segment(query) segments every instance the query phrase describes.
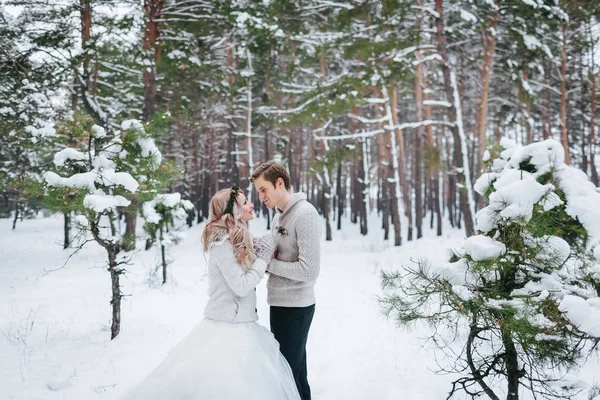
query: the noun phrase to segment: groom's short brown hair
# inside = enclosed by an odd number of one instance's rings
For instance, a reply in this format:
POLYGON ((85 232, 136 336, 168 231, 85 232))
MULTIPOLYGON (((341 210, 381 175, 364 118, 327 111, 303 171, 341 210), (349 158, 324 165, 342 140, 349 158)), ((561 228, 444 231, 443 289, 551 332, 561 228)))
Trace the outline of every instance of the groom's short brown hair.
POLYGON ((251 183, 254 183, 254 180, 262 176, 262 178, 270 182, 275 186, 278 178, 282 178, 286 190, 290 191, 290 178, 289 174, 284 165, 278 162, 272 161, 267 161, 255 169, 250 179, 251 183))

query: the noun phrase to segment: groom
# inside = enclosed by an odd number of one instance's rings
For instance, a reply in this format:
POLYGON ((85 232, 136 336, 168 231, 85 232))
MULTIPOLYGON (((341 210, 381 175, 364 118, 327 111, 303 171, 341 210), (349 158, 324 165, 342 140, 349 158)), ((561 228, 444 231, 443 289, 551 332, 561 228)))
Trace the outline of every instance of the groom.
POLYGON ((276 215, 273 220, 272 231, 277 243, 276 257, 268 265, 269 276, 267 284, 268 294, 267 299, 270 306, 270 324, 273 335, 280 344, 280 350, 290 365, 302 400, 311 400, 311 393, 307 378, 306 345, 308 334, 315 310, 315 302, 314 285, 320 271, 320 252, 321 220, 315 208, 306 199, 306 195, 302 193, 292 193, 290 187, 290 177, 284 166, 279 163, 271 161, 262 164, 253 173, 251 178, 260 198, 270 210, 275 207, 276 215))

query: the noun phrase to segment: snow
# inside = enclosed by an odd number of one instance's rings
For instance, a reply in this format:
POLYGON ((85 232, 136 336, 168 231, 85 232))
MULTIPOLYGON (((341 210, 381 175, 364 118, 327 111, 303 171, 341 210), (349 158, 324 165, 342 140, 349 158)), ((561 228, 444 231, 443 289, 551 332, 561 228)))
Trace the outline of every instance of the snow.
POLYGON ((194 204, 191 201, 187 200, 182 200, 181 203, 184 209, 187 210, 191 210, 195 208, 194 204))
POLYGON ((116 163, 107 157, 106 154, 100 153, 94 158, 92 162, 92 166, 94 167, 94 171, 100 171, 104 170, 115 169, 116 167, 116 163))
POLYGON ((518 182, 525 178, 528 182, 534 180, 532 174, 528 172, 515 169, 508 169, 499 174, 493 174, 496 179, 494 183, 494 188, 500 189, 512 183, 518 182))
MULTIPOLYGON (((157 261, 155 251, 136 252, 127 273, 121 277, 124 292, 121 333, 114 341, 110 341, 110 278, 105 269, 106 252, 93 242, 61 269, 68 254, 59 244, 62 233, 62 218, 24 220, 14 232, 10 232, 10 220, 0 220, 2 266, 19 265, 19 268, 0 268, 0 332, 0 351, 3 363, 0 378, 3 396, 16 399, 68 400, 101 398, 106 400, 117 399, 126 389, 140 380, 200 321, 207 298, 208 277, 199 239, 203 225, 197 225, 190 229, 181 245, 172 249, 174 262, 169 267, 169 282, 164 285, 149 282, 157 261)), ((308 342, 308 367, 314 400, 414 399, 445 398, 451 377, 434 374, 435 360, 421 331, 402 331, 380 313, 375 296, 381 294, 379 272, 429 253, 430 248, 452 246, 461 232, 438 239, 429 231, 426 238, 395 249, 390 241, 384 242, 377 217, 373 213, 370 226, 373 235, 366 238, 358 234, 357 227, 344 219, 344 231, 334 231, 334 242, 323 242, 322 269, 316 288, 318 303, 308 342)), ((268 307, 266 303, 266 281, 257 287, 259 323, 268 326, 268 307)), ((265 233, 266 221, 251 221, 251 230, 257 234, 265 233)), ((445 258, 445 253, 441 252, 431 258, 437 262, 445 258)))
MULTIPOLYGON (((29 133, 34 137, 44 137, 55 136, 56 132, 52 124, 47 122, 39 122, 40 127, 35 127, 31 125, 25 127, 25 131, 29 133)), ((25 122, 29 118, 25 116, 25 122)))
POLYGON ((131 129, 135 129, 144 131, 143 123, 138 120, 132 119, 131 120, 127 120, 123 121, 121 125, 121 129, 126 130, 131 129))
POLYGON ((173 50, 167 54, 167 57, 171 59, 180 59, 185 57, 186 55, 183 51, 175 49, 176 50, 173 50))
MULTIPOLYGON (((521 219, 526 223, 532 218, 533 205, 539 201, 548 191, 548 186, 539 184, 536 180, 531 177, 525 177, 527 178, 503 185, 489 196, 489 206, 485 208, 497 212, 501 217, 511 219, 521 219)), ((479 217, 477 217, 478 226, 483 225, 489 226, 489 224, 483 221, 480 224, 479 217)), ((486 214, 481 214, 482 218, 486 214)), ((477 215, 481 215, 479 211, 477 215)))
POLYGON ((527 222, 531 219, 533 211, 533 203, 524 204, 516 203, 515 204, 511 204, 505 207, 499 214, 502 217, 506 219, 518 219, 527 222))
POLYGON ((108 195, 102 194, 97 192, 96 194, 91 194, 84 197, 83 203, 85 207, 93 210, 97 213, 110 210, 116 210, 116 207, 124 206, 128 206, 131 202, 122 196, 120 195, 108 195))
POLYGON ((451 103, 447 102, 448 101, 434 100, 424 100, 423 103, 423 105, 439 106, 448 108, 452 106, 451 103))
POLYGON ((578 219, 586 229, 590 237, 590 245, 597 246, 600 242, 600 209, 598 206, 600 203, 600 194, 592 183, 588 181, 586 175, 578 169, 571 167, 567 167, 560 171, 556 174, 561 186, 565 193, 568 199, 565 211, 571 216, 578 219))
POLYGON ((468 271, 468 262, 464 257, 454 263, 443 263, 438 265, 434 265, 431 267, 433 271, 437 273, 453 285, 461 286, 475 283, 476 279, 474 275, 468 271))
POLYGON ((190 62, 198 66, 201 66, 202 64, 200 60, 197 56, 191 56, 188 58, 190 62))
POLYGON ((91 192, 96 190, 95 182, 98 175, 94 172, 87 172, 83 173, 75 174, 68 178, 64 178, 55 173, 51 171, 47 171, 49 172, 44 173, 44 180, 51 186, 58 187, 87 188, 91 192))
POLYGON ((14 115, 15 113, 13 109, 9 107, 0 107, 0 114, 5 115, 14 115))
POLYGON ((541 4, 534 0, 520 0, 525 4, 531 6, 535 9, 536 9, 542 5, 543 4, 541 4))
POLYGON ((460 18, 468 22, 476 23, 477 21, 477 17, 471 13, 462 9, 460 11, 460 18))
POLYGON ((142 206, 142 213, 143 217, 148 223, 157 224, 161 221, 162 217, 157 211, 156 213, 155 205, 154 203, 150 201, 151 202, 144 202, 142 206))
POLYGON ((600 245, 597 245, 594 249, 594 254, 595 258, 599 263, 600 261, 600 245))
POLYGON ((181 200, 181 194, 177 192, 173 193, 167 194, 160 194, 156 196, 155 200, 156 204, 162 204, 166 206, 171 208, 176 206, 181 200))
POLYGON ((476 181, 474 185, 474 189, 478 194, 483 195, 485 194, 490 187, 493 181, 497 179, 497 174, 493 173, 483 173, 476 181))
POLYGON ((561 312, 566 313, 567 318, 571 321, 583 332, 596 337, 600 337, 600 299, 598 298, 587 299, 587 300, 577 296, 566 295, 560 303, 559 308, 561 312))
POLYGON ((74 223, 83 229, 87 229, 89 226, 89 222, 85 216, 81 215, 77 215, 73 217, 73 219, 74 223))
POLYGON ((567 260, 571 253, 571 246, 563 239, 556 236, 551 236, 534 239, 541 244, 542 249, 538 254, 539 259, 551 261, 554 265, 557 268, 564 264, 567 260))
POLYGON ((564 204, 564 202, 557 194, 553 192, 549 192, 540 202, 539 204, 543 207, 545 211, 548 211, 554 208, 563 204, 564 204))
MULTIPOLYGON (((168 283, 160 286, 153 274, 158 261, 155 251, 135 252, 126 274, 121 276, 123 297, 121 334, 114 340, 110 341, 110 278, 105 269, 106 251, 94 243, 89 244, 63 267, 69 252, 61 249, 62 217, 25 220, 12 232, 10 219, 0 219, 0 319, 0 352, 3 366, 0 370, 0 385, 5 398, 38 400, 115 399, 154 368, 166 355, 201 319, 207 296, 206 260, 199 244, 202 224, 189 229, 181 245, 172 249, 173 262, 168 268, 168 283)), ((359 236, 357 227, 344 218, 341 231, 333 230, 333 242, 322 241, 321 273, 316 284, 317 308, 308 341, 308 369, 314 400, 387 400, 398 399, 414 400, 446 398, 455 375, 436 375, 437 361, 443 364, 455 361, 435 356, 425 328, 417 326, 410 330, 399 329, 381 315, 375 298, 381 294, 379 271, 399 269, 415 260, 427 259, 434 265, 440 265, 448 259, 445 249, 456 247, 465 233, 444 227, 446 234, 438 239, 432 231, 425 231, 425 238, 393 247, 393 240, 383 242, 380 221, 374 213, 369 218, 369 236, 359 236)), ((470 297, 459 265, 453 265, 453 290, 462 300, 470 297)), ((592 360, 570 377, 592 382, 596 379, 600 362, 592 360)), ((265 280, 257 288, 259 323, 268 326, 265 280)), ((266 223, 263 219, 249 222, 251 231, 259 235, 266 231, 266 223)), ((587 391, 573 400, 585 400, 587 391)), ((597 306, 587 303, 590 310, 597 306)))
POLYGON ((506 252, 506 248, 505 244, 492 239, 492 238, 482 235, 474 235, 465 240, 464 248, 467 255, 469 255, 474 261, 478 261, 497 258, 504 254, 506 252))
POLYGON ((98 139, 103 138, 106 136, 106 132, 104 128, 98 125, 93 125, 91 129, 93 134, 93 137, 98 139))
POLYGON ((541 42, 535 37, 531 35, 525 34, 523 34, 523 41, 528 50, 534 50, 542 46, 541 42))
POLYGON ((141 155, 144 157, 152 156, 153 162, 153 168, 155 169, 159 167, 162 161, 162 157, 161 153, 155 143, 153 139, 149 138, 138 138, 137 141, 141 149, 141 155))
POLYGON ((525 146, 512 147, 510 148, 516 152, 513 155, 511 152, 510 164, 514 169, 518 168, 520 163, 530 158, 529 163, 536 167, 539 176, 540 175, 549 171, 554 167, 560 167, 564 165, 565 159, 564 149, 559 142, 552 139, 549 139, 544 141, 535 143, 525 146))
POLYGON ((60 167, 64 166, 66 162, 71 160, 74 161, 84 161, 88 158, 84 153, 72 148, 65 148, 54 155, 54 159, 53 159, 55 166, 60 167))
MULTIPOLYGON (((97 169, 89 172, 75 174, 66 178, 60 176, 54 172, 50 171, 44 173, 44 178, 49 186, 59 187, 60 186, 78 188, 87 188, 90 193, 96 192, 96 183, 108 185, 108 186, 119 185, 123 187, 130 192, 134 193, 140 185, 129 173, 123 172, 117 172, 113 169, 103 169, 99 172, 97 169)), ((98 165, 111 165, 112 161, 100 157, 96 159, 98 165)), ((59 157, 59 162, 63 160, 64 154, 59 157)))
POLYGON ((139 183, 128 173, 124 172, 116 172, 112 169, 103 171, 101 175, 101 179, 110 186, 117 185, 121 186, 131 193, 135 193, 138 187, 139 187, 139 183))

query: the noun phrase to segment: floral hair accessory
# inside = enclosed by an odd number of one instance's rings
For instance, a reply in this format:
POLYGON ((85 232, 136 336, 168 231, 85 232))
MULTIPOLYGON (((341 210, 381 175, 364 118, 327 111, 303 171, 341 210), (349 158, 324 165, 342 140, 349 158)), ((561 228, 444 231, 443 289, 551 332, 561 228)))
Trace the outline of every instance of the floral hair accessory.
POLYGON ((286 236, 288 235, 288 231, 282 226, 277 226, 279 227, 275 227, 276 230, 278 234, 280 234, 282 236, 286 236))
POLYGON ((223 215, 230 214, 234 215, 233 214, 233 208, 236 201, 236 198, 239 193, 240 189, 237 185, 233 185, 231 188, 230 198, 228 202, 224 212, 223 211, 223 215))

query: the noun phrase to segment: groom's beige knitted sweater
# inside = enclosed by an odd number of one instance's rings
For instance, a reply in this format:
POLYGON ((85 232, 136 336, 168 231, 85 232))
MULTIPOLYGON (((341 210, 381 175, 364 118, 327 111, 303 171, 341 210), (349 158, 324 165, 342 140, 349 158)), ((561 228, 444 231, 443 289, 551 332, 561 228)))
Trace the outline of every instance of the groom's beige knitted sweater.
POLYGON ((268 293, 267 300, 269 305, 285 307, 305 307, 315 304, 314 286, 320 271, 320 254, 321 220, 314 206, 306 200, 306 195, 302 193, 295 193, 282 212, 278 209, 272 225, 272 232, 276 239, 277 245, 277 257, 269 263, 268 268, 269 276, 267 284, 268 293))

